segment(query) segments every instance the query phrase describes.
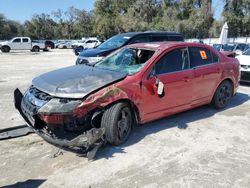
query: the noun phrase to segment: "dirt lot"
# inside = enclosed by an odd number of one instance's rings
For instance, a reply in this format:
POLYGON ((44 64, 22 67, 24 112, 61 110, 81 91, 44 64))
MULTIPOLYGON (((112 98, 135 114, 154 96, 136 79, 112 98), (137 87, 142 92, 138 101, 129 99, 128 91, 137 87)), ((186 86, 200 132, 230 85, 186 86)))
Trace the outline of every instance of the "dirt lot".
MULTIPOLYGON (((221 111, 217 111, 207 106, 202 107, 148 124, 136 128, 127 143, 119 147, 107 146, 99 151, 96 161, 90 162, 85 158, 79 157, 73 153, 64 151, 50 145, 34 134, 19 138, 0 141, 0 187, 6 185, 15 185, 20 188, 26 185, 33 187, 147 187, 250 187, 250 84, 241 85, 237 95, 232 101, 227 109, 221 111)), ((33 77, 47 71, 74 64, 75 58, 71 50, 56 50, 51 52, 34 54, 29 52, 14 52, 7 54, 0 54, 0 129, 25 124, 13 106, 13 90, 18 86, 23 92, 30 85, 33 77)))

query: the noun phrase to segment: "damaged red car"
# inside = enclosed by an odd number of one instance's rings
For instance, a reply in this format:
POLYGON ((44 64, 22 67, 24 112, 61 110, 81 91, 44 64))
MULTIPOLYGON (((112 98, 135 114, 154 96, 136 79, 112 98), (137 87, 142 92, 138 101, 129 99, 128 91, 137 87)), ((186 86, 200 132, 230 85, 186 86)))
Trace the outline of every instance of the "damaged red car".
POLYGON ((58 146, 76 149, 80 149, 84 152, 97 149, 106 142, 115 145, 123 144, 128 138, 131 132, 133 124, 141 124, 161 118, 199 106, 211 103, 215 108, 220 109, 225 107, 236 93, 240 80, 239 63, 237 59, 228 57, 208 46, 203 44, 179 42, 162 42, 164 43, 133 44, 119 49, 100 61, 94 64, 77 65, 53 71, 42 75, 34 79, 24 95, 17 88, 14 92, 15 106, 30 127, 46 141, 58 146))

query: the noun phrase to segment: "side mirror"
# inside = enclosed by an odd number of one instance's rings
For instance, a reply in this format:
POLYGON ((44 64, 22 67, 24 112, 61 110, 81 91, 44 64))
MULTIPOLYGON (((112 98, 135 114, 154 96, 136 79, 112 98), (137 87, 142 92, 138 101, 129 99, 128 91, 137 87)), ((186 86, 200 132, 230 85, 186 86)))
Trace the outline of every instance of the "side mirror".
POLYGON ((165 94, 164 89, 164 85, 162 81, 158 78, 156 74, 155 68, 154 66, 148 75, 147 77, 148 81, 149 79, 154 78, 155 82, 153 85, 153 89, 155 94, 156 94, 156 92, 159 97, 163 97, 165 94))

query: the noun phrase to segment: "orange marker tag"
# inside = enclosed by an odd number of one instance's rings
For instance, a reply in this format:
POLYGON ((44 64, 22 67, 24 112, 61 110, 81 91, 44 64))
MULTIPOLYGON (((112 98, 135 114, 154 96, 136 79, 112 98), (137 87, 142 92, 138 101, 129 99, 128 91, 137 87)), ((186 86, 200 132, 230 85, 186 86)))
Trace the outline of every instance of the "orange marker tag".
POLYGON ((200 51, 200 55, 203 60, 206 60, 207 58, 206 52, 204 51, 200 51))

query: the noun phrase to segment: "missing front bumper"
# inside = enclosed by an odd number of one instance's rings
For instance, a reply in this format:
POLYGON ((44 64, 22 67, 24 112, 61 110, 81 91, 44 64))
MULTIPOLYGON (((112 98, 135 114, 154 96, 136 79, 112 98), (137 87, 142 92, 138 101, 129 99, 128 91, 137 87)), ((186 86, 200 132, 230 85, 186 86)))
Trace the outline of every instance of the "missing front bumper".
MULTIPOLYGON (((105 130, 104 128, 93 128, 89 130, 70 140, 66 139, 58 138, 54 135, 49 134, 45 129, 38 129, 33 122, 30 121, 30 117, 28 118, 23 111, 21 107, 21 103, 23 98, 23 95, 18 88, 14 92, 14 101, 15 107, 19 112, 28 125, 32 130, 46 141, 56 146, 69 148, 72 149, 80 149, 83 153, 87 153, 88 158, 91 159, 95 156, 95 154, 100 147, 106 143, 104 138, 105 130)), ((35 116, 32 117, 35 119, 35 116)))

